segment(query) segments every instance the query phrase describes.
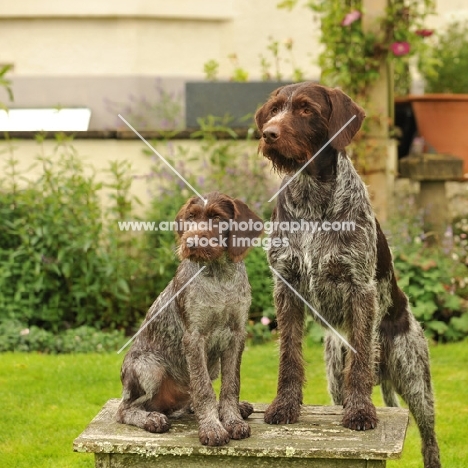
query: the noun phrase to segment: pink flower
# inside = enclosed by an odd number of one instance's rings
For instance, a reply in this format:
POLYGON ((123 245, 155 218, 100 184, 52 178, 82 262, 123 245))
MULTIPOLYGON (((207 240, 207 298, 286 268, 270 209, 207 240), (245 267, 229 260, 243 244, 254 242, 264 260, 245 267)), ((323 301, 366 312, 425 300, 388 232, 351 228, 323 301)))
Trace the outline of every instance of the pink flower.
POLYGON ((431 36, 434 32, 433 30, 425 29, 415 30, 415 34, 420 36, 423 37, 427 37, 431 36))
POLYGON ((266 326, 270 324, 271 320, 268 317, 264 316, 261 319, 261 321, 262 325, 266 326))
POLYGON ((400 56, 407 55, 410 51, 410 44, 407 42, 395 42, 390 45, 391 52, 392 51, 395 56, 400 56))
POLYGON ((345 17, 341 23, 342 26, 347 26, 351 25, 354 22, 361 18, 361 12, 357 10, 353 10, 345 16, 345 17))

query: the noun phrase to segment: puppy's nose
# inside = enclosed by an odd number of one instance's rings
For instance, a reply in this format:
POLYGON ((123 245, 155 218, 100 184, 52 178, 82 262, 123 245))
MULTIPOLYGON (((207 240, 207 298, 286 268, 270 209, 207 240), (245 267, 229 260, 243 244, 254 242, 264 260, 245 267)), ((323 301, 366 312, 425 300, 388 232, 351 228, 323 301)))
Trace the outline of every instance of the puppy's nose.
POLYGON ((263 130, 263 138, 264 138, 266 142, 271 143, 275 141, 279 138, 280 134, 280 131, 278 126, 274 125, 269 126, 263 130))

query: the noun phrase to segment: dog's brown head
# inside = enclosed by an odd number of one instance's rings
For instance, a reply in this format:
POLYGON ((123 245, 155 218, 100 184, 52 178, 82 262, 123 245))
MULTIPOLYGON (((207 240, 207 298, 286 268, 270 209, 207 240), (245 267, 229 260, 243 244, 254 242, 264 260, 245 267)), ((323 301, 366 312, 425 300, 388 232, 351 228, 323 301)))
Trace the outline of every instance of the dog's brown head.
POLYGON ((229 259, 235 262, 239 262, 245 257, 253 239, 261 235, 263 231, 263 222, 245 203, 238 199, 234 199, 224 194, 217 192, 212 192, 204 196, 206 203, 198 197, 194 197, 188 200, 176 216, 176 230, 179 241, 178 255, 182 259, 189 259, 195 261, 208 262, 220 259, 226 252, 229 259))
POLYGON ((328 148, 308 166, 308 173, 313 174, 319 174, 321 167, 327 167, 327 155, 343 150, 350 142, 360 128, 365 115, 364 110, 339 89, 328 88, 311 82, 305 82, 285 86, 278 89, 272 93, 269 99, 257 112, 255 116, 256 123, 261 135, 259 150, 266 157, 272 161, 274 168, 281 172, 295 172, 308 161, 354 116, 353 120, 331 141, 328 148))

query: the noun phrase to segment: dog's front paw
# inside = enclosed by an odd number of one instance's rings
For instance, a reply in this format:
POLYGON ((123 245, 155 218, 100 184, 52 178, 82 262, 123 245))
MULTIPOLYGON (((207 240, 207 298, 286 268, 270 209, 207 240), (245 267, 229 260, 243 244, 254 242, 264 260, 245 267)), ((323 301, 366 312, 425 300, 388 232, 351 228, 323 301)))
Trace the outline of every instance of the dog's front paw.
POLYGON ((243 419, 247 419, 253 412, 254 410, 253 405, 246 401, 240 401, 238 407, 239 407, 239 411, 243 419))
POLYGON ((345 407, 344 414, 342 422, 343 426, 350 429, 359 431, 361 430, 365 431, 366 430, 374 429, 377 425, 378 420, 375 407, 372 403, 370 403, 363 405, 350 405, 345 407))
POLYGON ((289 402, 285 402, 282 399, 276 398, 270 406, 266 410, 264 415, 264 419, 266 423, 271 424, 292 424, 297 422, 299 418, 300 412, 300 404, 297 404, 289 402))
POLYGON ((160 433, 167 432, 170 427, 170 423, 167 417, 163 414, 155 412, 148 413, 148 414, 143 427, 146 431, 154 433, 160 433))
POLYGON ((220 422, 216 421, 211 423, 205 424, 199 427, 199 439, 201 444, 211 446, 221 446, 226 444, 229 442, 230 438, 229 434, 220 422))
POLYGON ((244 439, 250 437, 251 432, 249 424, 242 420, 230 419, 226 421, 222 420, 222 424, 229 434, 231 439, 239 440, 244 439))

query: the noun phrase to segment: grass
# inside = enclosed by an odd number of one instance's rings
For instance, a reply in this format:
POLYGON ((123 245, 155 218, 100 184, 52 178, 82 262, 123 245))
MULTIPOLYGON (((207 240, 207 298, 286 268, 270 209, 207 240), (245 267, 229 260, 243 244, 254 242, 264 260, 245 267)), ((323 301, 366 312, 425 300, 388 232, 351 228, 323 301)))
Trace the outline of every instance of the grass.
MULTIPOLYGON (((119 371, 123 356, 115 354, 92 354, 51 356, 36 354, 19 354, 7 353, 1 355, 0 380, 0 404, 2 419, 0 427, 0 468, 48 468, 52 467, 69 468, 90 468, 94 466, 92 455, 72 453, 72 441, 84 428, 109 398, 120 397, 119 371)), ((468 434, 468 341, 461 343, 431 347, 433 377, 436 393, 437 430, 442 456, 443 466, 449 468, 465 468, 468 464, 468 446, 465 441, 468 434)), ((265 345, 247 348, 243 357, 241 398, 256 402, 270 402, 275 396, 277 368, 277 347, 272 343, 265 345)), ((323 350, 318 345, 308 345, 305 350, 308 383, 305 389, 304 400, 306 404, 329 404, 322 356, 323 350)), ((419 438, 415 424, 411 421, 402 460, 387 463, 388 468, 422 468, 419 438)), ((374 400, 377 405, 383 405, 377 388, 374 400)))

